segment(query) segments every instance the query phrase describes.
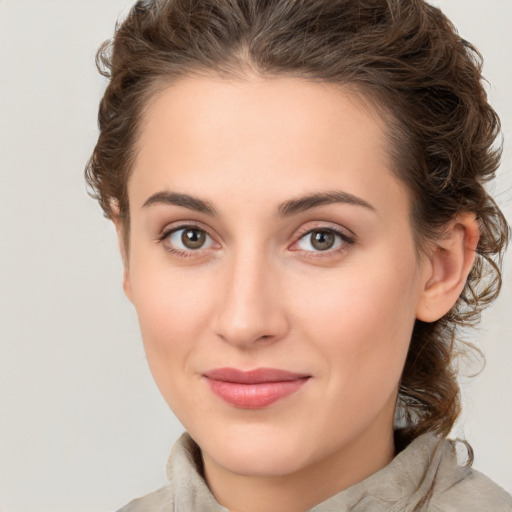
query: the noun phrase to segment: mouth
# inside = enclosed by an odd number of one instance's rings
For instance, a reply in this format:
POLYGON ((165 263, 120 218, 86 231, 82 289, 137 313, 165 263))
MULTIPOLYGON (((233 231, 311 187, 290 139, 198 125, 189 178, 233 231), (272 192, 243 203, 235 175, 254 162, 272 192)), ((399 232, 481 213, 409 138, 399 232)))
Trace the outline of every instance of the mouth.
POLYGON ((212 392, 229 404, 241 409, 258 409, 266 407, 299 391, 306 382, 310 379, 311 375, 300 374, 278 369, 266 368, 260 368, 248 371, 244 371, 232 368, 220 368, 207 371, 203 374, 212 392))

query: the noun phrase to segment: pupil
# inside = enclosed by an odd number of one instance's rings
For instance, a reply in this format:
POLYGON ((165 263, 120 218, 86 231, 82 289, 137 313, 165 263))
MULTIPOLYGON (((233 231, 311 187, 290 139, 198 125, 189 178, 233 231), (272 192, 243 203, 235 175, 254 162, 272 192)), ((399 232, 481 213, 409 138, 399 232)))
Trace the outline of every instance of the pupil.
POLYGON ((318 250, 326 250, 330 249, 333 245, 335 240, 334 238, 334 234, 326 231, 316 231, 312 233, 312 245, 318 250))
POLYGON ((182 241, 184 245, 188 248, 193 249, 198 249, 204 244, 205 240, 205 233, 201 231, 197 230, 185 230, 182 235, 182 241))

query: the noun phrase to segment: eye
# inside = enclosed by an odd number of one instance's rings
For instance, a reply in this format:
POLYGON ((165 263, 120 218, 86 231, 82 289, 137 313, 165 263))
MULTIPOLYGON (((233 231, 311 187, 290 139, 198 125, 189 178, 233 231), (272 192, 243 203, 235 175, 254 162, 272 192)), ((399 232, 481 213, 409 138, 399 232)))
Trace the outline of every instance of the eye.
POLYGON ((320 228, 318 229, 310 230, 298 240, 297 245, 299 250, 311 252, 321 252, 330 251, 338 249, 344 245, 353 243, 353 240, 345 234, 332 228, 320 228))
POLYGON ((214 243, 212 239, 204 230, 194 226, 186 226, 167 232, 163 237, 163 241, 169 250, 180 253, 193 251, 201 249, 205 249, 213 247, 214 243))

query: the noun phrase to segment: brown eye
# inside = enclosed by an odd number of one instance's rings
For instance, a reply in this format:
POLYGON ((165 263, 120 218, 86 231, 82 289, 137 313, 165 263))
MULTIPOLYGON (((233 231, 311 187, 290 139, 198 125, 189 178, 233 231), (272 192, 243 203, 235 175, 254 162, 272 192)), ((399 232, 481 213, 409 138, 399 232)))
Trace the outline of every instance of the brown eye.
POLYGON ((165 238, 165 245, 171 249, 180 252, 187 252, 202 249, 207 249, 212 247, 215 245, 212 239, 204 230, 193 226, 188 227, 184 227, 171 231, 165 238))
POLYGON ((184 246, 190 249, 199 249, 204 245, 206 238, 205 232, 201 230, 195 229, 186 229, 182 231, 181 240, 184 246))
POLYGON ((335 242, 335 237, 334 233, 327 231, 319 230, 321 231, 313 231, 310 235, 311 245, 316 249, 320 251, 328 250, 328 249, 332 248, 335 242))
POLYGON ((304 234, 299 240, 297 244, 302 251, 311 252, 325 252, 330 250, 339 248, 341 246, 353 243, 352 239, 346 235, 334 229, 315 229, 304 234))

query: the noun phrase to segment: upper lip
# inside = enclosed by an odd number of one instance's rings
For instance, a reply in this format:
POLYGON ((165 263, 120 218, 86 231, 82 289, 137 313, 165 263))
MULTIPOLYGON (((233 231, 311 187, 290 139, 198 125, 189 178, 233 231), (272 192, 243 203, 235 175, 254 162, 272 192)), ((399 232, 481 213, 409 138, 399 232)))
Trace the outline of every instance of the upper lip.
POLYGON ((259 368, 246 371, 228 367, 209 370, 203 373, 205 377, 216 380, 234 383, 247 384, 256 384, 272 382, 279 382, 296 380, 311 377, 307 374, 297 373, 279 369, 269 368, 259 368))

